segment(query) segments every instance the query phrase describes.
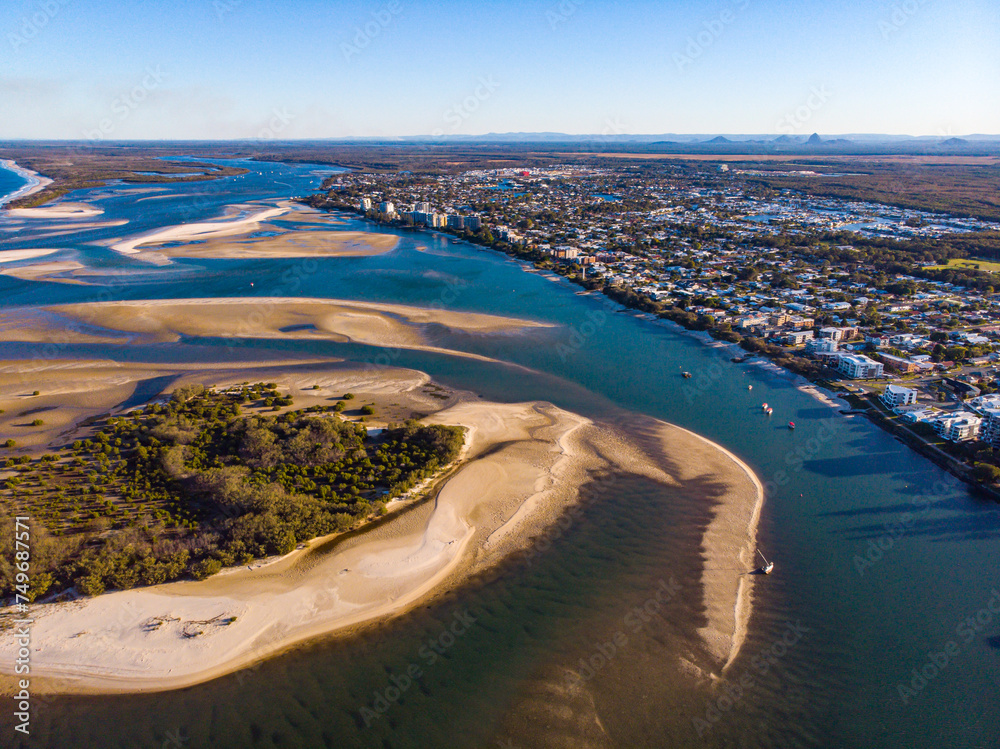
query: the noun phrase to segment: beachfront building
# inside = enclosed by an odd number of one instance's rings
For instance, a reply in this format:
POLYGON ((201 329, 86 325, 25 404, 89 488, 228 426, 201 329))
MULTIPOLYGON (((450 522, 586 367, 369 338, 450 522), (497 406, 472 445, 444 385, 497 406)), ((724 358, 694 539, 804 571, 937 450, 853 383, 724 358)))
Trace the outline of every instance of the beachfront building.
POLYGON ((845 355, 839 356, 837 370, 851 379, 867 379, 879 377, 883 376, 884 366, 881 362, 877 362, 864 355, 858 354, 845 355))
POLYGON ((423 201, 417 202, 414 206, 414 211, 422 213, 427 214, 431 213, 431 207, 430 202, 423 201))
POLYGON ((915 404, 917 400, 917 390, 907 388, 897 385, 889 384, 881 396, 881 399, 886 406, 890 408, 895 408, 915 404))
POLYGON ((981 410, 983 418, 980 428, 980 432, 979 439, 987 443, 994 448, 1000 447, 1000 407, 994 406, 988 406, 981 410))
POLYGON ((372 210, 372 199, 368 197, 364 197, 360 199, 358 208, 362 212, 366 212, 372 210))
POLYGON ((390 201, 384 201, 379 204, 378 209, 379 212, 388 215, 394 215, 396 211, 394 203, 390 201))
POLYGON ((837 341, 829 338, 814 338, 806 341, 806 352, 816 355, 825 355, 834 354, 838 351, 839 345, 837 341))
POLYGON ((812 330, 798 330, 786 333, 783 339, 786 345, 801 345, 814 338, 814 334, 812 330))
POLYGON ((447 227, 451 229, 461 230, 465 228, 465 221, 463 216, 456 214, 447 215, 447 227))
POLYGON ((976 439, 979 435, 982 419, 969 412, 962 411, 953 413, 938 418, 934 424, 935 430, 938 434, 952 442, 962 442, 976 439))

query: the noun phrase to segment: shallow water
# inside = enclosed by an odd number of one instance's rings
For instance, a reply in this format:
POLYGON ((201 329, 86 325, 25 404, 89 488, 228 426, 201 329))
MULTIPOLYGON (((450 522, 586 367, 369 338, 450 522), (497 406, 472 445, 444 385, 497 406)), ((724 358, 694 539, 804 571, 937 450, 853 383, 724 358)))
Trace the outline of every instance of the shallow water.
MULTIPOLYGON (((645 416, 668 420, 718 441, 752 465, 768 488, 760 529, 760 545, 776 562, 776 574, 757 581, 754 612, 744 650, 721 684, 710 690, 681 659, 699 660, 693 632, 701 620, 698 541, 709 514, 697 497, 624 476, 600 482, 568 528, 497 570, 404 616, 347 638, 328 638, 206 685, 155 696, 59 698, 37 707, 30 746, 408 747, 691 746, 981 747, 1000 744, 997 710, 1000 624, 992 619, 966 641, 962 621, 986 607, 998 582, 1000 511, 861 418, 845 418, 758 365, 729 363, 731 353, 613 307, 500 256, 437 234, 402 232, 398 249, 376 257, 253 261, 181 261, 159 268, 116 256, 93 241, 219 215, 227 204, 289 197, 319 185, 322 168, 246 162, 256 173, 208 184, 167 185, 168 199, 137 202, 123 186, 73 194, 69 199, 91 201, 130 224, 32 244, 29 236, 0 247, 57 246, 97 271, 123 271, 120 276, 87 278, 94 286, 25 282, 0 276, 2 307, 110 299, 254 296, 313 296, 414 304, 527 317, 557 326, 495 336, 431 330, 435 343, 522 365, 513 367, 431 353, 306 341, 186 339, 179 344, 139 347, 2 344, 3 358, 97 355, 126 360, 205 361, 291 352, 420 369, 447 384, 503 401, 538 399, 645 434, 645 416), (898 688, 951 640, 960 654, 904 703, 898 688), (432 663, 420 652, 466 610, 478 620, 432 663), (680 590, 637 630, 626 616, 655 597, 662 583, 680 590), (566 670, 599 663, 618 633, 627 639, 588 679, 570 681, 566 670), (392 701, 393 692, 411 664, 422 673, 392 701), (380 693, 389 706, 367 726, 362 708, 374 710, 380 693), (764 400, 775 409, 770 420, 759 412, 764 400)), ((342 229, 372 229, 350 217, 342 229)), ((8 736, 11 718, 3 714, 0 729, 8 736)))

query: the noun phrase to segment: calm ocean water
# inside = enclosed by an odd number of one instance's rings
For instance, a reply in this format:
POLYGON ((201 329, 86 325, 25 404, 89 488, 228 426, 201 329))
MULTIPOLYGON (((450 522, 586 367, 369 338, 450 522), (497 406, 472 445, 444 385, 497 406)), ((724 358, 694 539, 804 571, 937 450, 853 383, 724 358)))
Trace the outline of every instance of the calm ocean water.
MULTIPOLYGON (((253 173, 212 183, 169 185, 154 194, 118 185, 70 196, 104 207, 107 218, 129 218, 129 226, 49 238, 40 246, 27 235, 0 242, 0 249, 46 246, 94 268, 90 286, 25 282, 0 275, 0 306, 120 298, 180 298, 194 296, 311 296, 393 302, 507 314, 556 323, 558 327, 519 335, 471 336, 438 331, 439 343, 529 367, 532 371, 435 354, 316 342, 186 340, 176 345, 143 347, 75 346, 57 352, 132 360, 203 360, 301 350, 420 369, 446 383, 504 401, 539 399, 624 427, 643 440, 650 416, 671 421, 719 442, 745 459, 768 485, 759 542, 777 561, 777 574, 759 581, 748 639, 723 688, 707 690, 687 675, 684 664, 701 617, 698 544, 713 486, 668 490, 631 477, 613 477, 587 489, 594 499, 568 529, 529 561, 521 557, 399 619, 348 638, 328 638, 206 685, 152 696, 57 698, 38 706, 27 746, 44 747, 684 747, 982 747, 999 745, 1000 622, 981 618, 972 629, 962 624, 986 608, 999 585, 1000 511, 861 418, 846 418, 759 366, 729 363, 731 354, 608 305, 488 251, 440 235, 403 233, 398 250, 378 257, 258 261, 182 261, 152 268, 96 245, 99 240, 218 215, 226 204, 302 195, 319 184, 328 167, 246 163, 253 173), (478 620, 443 656, 429 664, 421 649, 465 609, 478 620), (625 617, 671 579, 683 591, 636 631, 625 617), (609 662, 580 683, 565 676, 622 631, 629 636, 609 662), (361 708, 373 706, 413 663, 423 672, 368 726, 361 708), (960 650, 945 666, 928 668, 950 641, 960 650), (769 422, 759 412, 764 400, 776 411, 769 422)), ((4 359, 53 355, 37 344, 0 344, 4 359)), ((9 736, 11 716, 0 713, 0 731, 9 736)), ((347 216, 347 229, 371 229, 347 216)))
POLYGON ((0 204, 4 203, 4 198, 27 185, 27 181, 16 173, 0 165, 0 204))

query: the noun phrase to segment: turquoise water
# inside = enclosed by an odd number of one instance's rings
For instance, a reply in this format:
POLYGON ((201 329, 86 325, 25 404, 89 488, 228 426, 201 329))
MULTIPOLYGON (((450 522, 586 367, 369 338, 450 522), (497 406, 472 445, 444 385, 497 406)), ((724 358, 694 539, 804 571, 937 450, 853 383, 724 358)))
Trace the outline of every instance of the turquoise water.
MULTIPOLYGON (((846 418, 758 365, 729 363, 732 353, 626 312, 495 254, 437 234, 404 232, 398 250, 376 257, 262 261, 182 261, 152 268, 93 244, 95 240, 220 214, 225 204, 302 195, 330 171, 318 167, 240 162, 254 173, 217 184, 168 185, 166 199, 136 202, 147 195, 121 186, 74 194, 132 222, 128 226, 44 240, 93 268, 92 286, 25 282, 0 276, 0 306, 118 298, 181 298, 191 296, 311 296, 394 302, 514 315, 557 324, 518 335, 460 335, 438 329, 435 342, 531 368, 525 369, 430 353, 300 341, 187 339, 178 344, 139 347, 2 344, 3 359, 95 355, 123 360, 204 361, 295 352, 422 369, 439 380, 502 401, 542 399, 627 430, 651 449, 648 417, 668 420, 720 442, 751 464, 768 487, 759 542, 777 560, 776 574, 758 581, 748 640, 727 678, 729 697, 688 677, 682 666, 701 618, 698 545, 714 487, 709 484, 669 490, 631 477, 610 477, 587 488, 584 510, 557 538, 407 615, 351 637, 327 638, 207 685, 153 696, 60 698, 38 706, 29 747, 407 747, 694 746, 979 747, 1000 745, 997 711, 1000 622, 993 619, 967 631, 961 624, 991 603, 1000 557, 1000 511, 861 418, 846 418), (671 578, 682 590, 581 686, 568 687, 564 670, 591 656, 625 626, 625 616, 671 578), (465 609, 478 621, 432 665, 421 656, 421 648, 465 609), (898 689, 952 640, 959 654, 904 700, 898 689), (423 673, 368 726, 361 708, 372 705, 415 663, 423 673), (776 411, 769 421, 759 411, 764 400, 776 411)), ((0 714, 0 731, 10 731, 10 716, 0 714)), ((28 237, 0 248, 32 246, 28 237)), ((345 229, 367 228, 349 216, 345 229)))
POLYGON ((0 165, 0 204, 4 203, 4 198, 20 189, 28 184, 27 180, 16 173, 0 165))

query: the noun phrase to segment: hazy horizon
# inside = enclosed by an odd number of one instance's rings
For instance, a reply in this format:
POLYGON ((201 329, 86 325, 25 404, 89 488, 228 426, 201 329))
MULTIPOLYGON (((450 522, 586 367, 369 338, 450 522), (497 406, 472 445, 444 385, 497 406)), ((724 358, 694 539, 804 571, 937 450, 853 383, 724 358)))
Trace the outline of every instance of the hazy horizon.
POLYGON ((434 3, 388 0, 377 4, 230 0, 183 4, 125 1, 12 0, 0 8, 0 25, 7 51, 0 91, 5 104, 0 139, 132 140, 328 139, 469 136, 523 132, 608 135, 671 133, 806 135, 817 133, 916 133, 943 138, 1000 131, 1000 97, 994 95, 1000 75, 1000 9, 986 0, 964 0, 946 7, 925 1, 844 3, 726 0, 722 2, 613 4, 599 0, 555 0, 469 7, 452 1, 434 3))

